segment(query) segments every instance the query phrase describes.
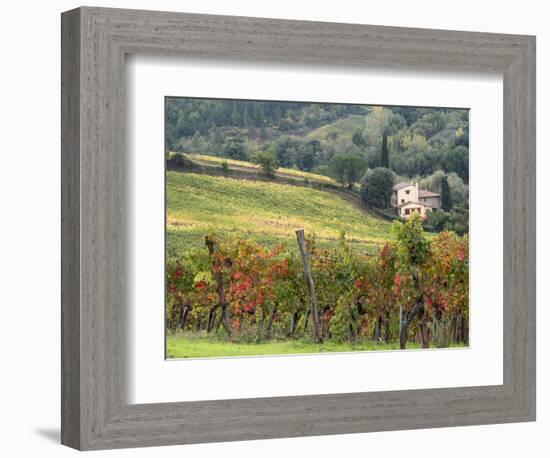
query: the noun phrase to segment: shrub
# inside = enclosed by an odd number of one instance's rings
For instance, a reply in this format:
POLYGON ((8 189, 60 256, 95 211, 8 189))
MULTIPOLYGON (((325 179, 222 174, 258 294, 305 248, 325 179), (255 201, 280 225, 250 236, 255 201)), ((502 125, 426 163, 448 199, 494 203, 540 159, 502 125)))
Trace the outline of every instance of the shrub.
POLYGON ((169 167, 174 167, 189 170, 197 167, 197 165, 187 157, 184 153, 178 152, 173 152, 168 154, 167 163, 169 167))
POLYGON ((271 177, 275 177, 275 172, 278 168, 278 164, 277 159, 274 153, 267 151, 258 151, 251 156, 251 162, 260 166, 265 175, 271 177))
POLYGON ((224 175, 228 175, 230 172, 229 166, 227 161, 225 160, 223 160, 220 165, 221 170, 224 175))

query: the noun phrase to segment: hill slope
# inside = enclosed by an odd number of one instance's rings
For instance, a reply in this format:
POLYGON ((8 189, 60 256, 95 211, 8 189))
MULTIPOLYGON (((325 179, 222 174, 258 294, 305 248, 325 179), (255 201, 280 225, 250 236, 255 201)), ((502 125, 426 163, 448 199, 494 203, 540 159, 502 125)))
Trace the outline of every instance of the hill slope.
POLYGON ((364 130, 366 126, 366 117, 362 115, 351 115, 346 117, 325 125, 314 130, 307 135, 307 138, 311 140, 325 140, 332 135, 335 135, 345 137, 351 137, 356 130, 364 130))
POLYGON ((240 237, 252 238, 266 245, 284 243, 292 250, 296 249, 295 230, 302 227, 309 234, 315 233, 320 246, 330 247, 338 243, 341 231, 345 231, 346 239, 351 242, 359 249, 370 252, 385 241, 391 238, 390 223, 369 215, 337 195, 315 189, 284 184, 243 180, 200 174, 169 171, 167 175, 167 248, 169 257, 177 255, 188 249, 202 247, 205 234, 211 230, 240 237))
MULTIPOLYGON (((223 162, 226 162, 231 170, 256 173, 261 171, 260 167, 252 162, 225 158, 223 157, 200 154, 187 154, 186 156, 196 164, 209 167, 215 167, 219 168, 223 162)), ((280 167, 276 171, 276 176, 300 180, 308 180, 314 182, 339 186, 335 180, 327 176, 317 174, 298 170, 280 167)))

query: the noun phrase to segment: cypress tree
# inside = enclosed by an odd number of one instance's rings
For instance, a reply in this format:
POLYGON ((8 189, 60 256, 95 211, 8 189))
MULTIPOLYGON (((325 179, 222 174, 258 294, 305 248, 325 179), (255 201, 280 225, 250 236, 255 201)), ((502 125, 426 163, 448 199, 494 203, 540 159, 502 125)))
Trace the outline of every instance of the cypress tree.
POLYGON ((450 187, 449 185, 447 176, 446 175, 442 178, 441 185, 441 201, 442 209, 447 212, 451 210, 452 206, 452 203, 450 187))
POLYGON ((381 154, 381 167, 388 168, 389 168, 389 154, 387 142, 387 133, 388 132, 384 131, 382 139, 381 154))

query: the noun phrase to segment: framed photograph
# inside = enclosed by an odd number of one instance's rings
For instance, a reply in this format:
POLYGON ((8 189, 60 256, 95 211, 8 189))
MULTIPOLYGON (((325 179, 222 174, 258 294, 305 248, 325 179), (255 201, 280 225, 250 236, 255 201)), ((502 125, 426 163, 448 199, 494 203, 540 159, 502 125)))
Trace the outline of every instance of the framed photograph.
POLYGON ((62 443, 81 450, 320 435, 535 420, 535 37, 526 36, 82 7, 62 14, 62 443))
POLYGON ((469 110, 460 108, 428 108, 177 97, 165 98, 166 174, 166 355, 167 359, 381 350, 438 347, 469 347, 469 110))

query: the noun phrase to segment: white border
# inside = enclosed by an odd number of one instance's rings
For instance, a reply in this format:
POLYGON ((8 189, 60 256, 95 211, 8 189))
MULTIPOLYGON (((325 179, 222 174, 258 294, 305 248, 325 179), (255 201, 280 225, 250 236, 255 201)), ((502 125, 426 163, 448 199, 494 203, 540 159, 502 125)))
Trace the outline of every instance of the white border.
POLYGON ((503 89, 502 76, 461 73, 428 72, 340 67, 259 64, 132 56, 127 59, 129 179, 129 250, 130 288, 128 378, 131 403, 167 402, 430 388, 502 384, 503 364, 503 323, 502 319, 503 289, 503 210, 502 111, 503 89), (275 357, 257 357, 164 361, 164 354, 164 99, 165 95, 275 100, 287 100, 398 105, 462 107, 470 108, 470 230, 471 236, 470 305, 470 349, 461 349, 348 353, 275 357))

